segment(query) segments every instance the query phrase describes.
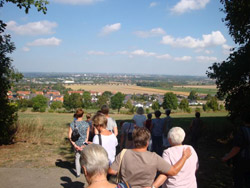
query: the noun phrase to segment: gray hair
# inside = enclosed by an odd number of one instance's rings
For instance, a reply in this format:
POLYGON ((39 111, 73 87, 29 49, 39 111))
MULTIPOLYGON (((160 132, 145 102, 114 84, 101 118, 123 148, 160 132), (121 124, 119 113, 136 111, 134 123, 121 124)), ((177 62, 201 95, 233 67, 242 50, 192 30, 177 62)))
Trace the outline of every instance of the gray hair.
POLYGON ((90 144, 83 149, 81 153, 81 166, 84 166, 86 169, 88 176, 92 177, 94 175, 100 174, 99 175, 103 174, 107 174, 108 168, 109 168, 109 164, 108 155, 105 149, 101 146, 97 144, 90 144))
POLYGON ((144 109, 141 107, 139 107, 136 112, 136 113, 141 115, 144 114, 144 109))
POLYGON ((168 133, 168 139, 172 140, 171 141, 171 144, 172 146, 177 145, 183 144, 181 143, 183 142, 185 137, 185 133, 183 129, 180 127, 174 127, 170 129, 168 133))

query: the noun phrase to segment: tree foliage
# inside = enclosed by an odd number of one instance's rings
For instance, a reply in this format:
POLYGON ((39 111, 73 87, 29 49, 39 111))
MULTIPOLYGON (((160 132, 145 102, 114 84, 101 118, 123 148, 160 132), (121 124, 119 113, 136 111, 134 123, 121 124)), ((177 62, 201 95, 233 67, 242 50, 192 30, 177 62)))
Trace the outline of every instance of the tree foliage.
POLYGON ((118 114, 120 110, 123 105, 123 100, 125 99, 125 95, 120 92, 117 93, 113 96, 111 98, 111 108, 114 109, 118 109, 118 114))
POLYGON ((92 103, 91 102, 91 96, 90 92, 86 91, 84 91, 83 95, 82 99, 83 97, 83 108, 89 109, 90 108, 92 103))
POLYGON ((160 109, 160 105, 158 101, 156 101, 152 103, 152 109, 155 111, 160 109))
POLYGON ((64 100, 63 105, 65 109, 70 111, 72 110, 76 110, 77 108, 81 108, 83 105, 83 100, 82 96, 78 93, 72 93, 71 95, 67 94, 64 95, 64 100))
POLYGON ((219 109, 219 105, 216 97, 211 97, 211 99, 207 101, 207 103, 206 104, 208 109, 212 109, 214 111, 218 111, 219 109))
POLYGON ((185 98, 183 99, 182 99, 179 105, 179 108, 184 111, 187 112, 189 109, 189 103, 187 99, 185 98))
POLYGON ((196 91, 192 90, 189 95, 188 98, 188 99, 193 100, 197 100, 198 99, 198 95, 196 91))
POLYGON ((54 110, 61 109, 63 107, 63 103, 59 101, 53 101, 50 106, 51 109, 54 110))
MULTIPOLYGON (((11 40, 11 36, 4 33, 5 29, 6 29, 6 25, 3 20, 0 20, 0 57, 1 61, 0 66, 0 127, 1 125, 0 132, 0 144, 6 144, 12 141, 15 131, 13 125, 17 119, 17 106, 11 103, 10 102, 7 97, 7 93, 11 86, 20 79, 22 78, 22 74, 18 73, 12 66, 12 59, 7 55, 12 53, 15 49, 14 43, 11 40)), ((36 8, 37 6, 38 11, 42 11, 45 13, 47 9, 46 9, 45 5, 49 2, 42 0, 37 1, 31 0, 0 0, 0 9, 4 6, 5 3, 11 3, 15 4, 20 8, 25 8, 25 12, 27 13, 33 4, 36 8)))
POLYGON ((250 50, 250 9, 250 1, 240 0, 235 1, 231 0, 221 0, 224 6, 223 10, 226 14, 226 18, 224 20, 226 24, 229 29, 229 33, 233 38, 235 42, 240 46, 232 52, 226 60, 220 63, 215 63, 209 68, 211 71, 207 73, 208 77, 215 79, 218 89, 217 97, 225 97, 225 107, 229 112, 232 119, 238 118, 239 117, 243 120, 250 121, 250 113, 249 109, 250 103, 250 68, 249 64, 250 50))
POLYGON ((162 107, 165 109, 172 109, 176 110, 178 106, 178 102, 177 97, 174 93, 170 92, 169 92, 165 94, 164 97, 162 107))
POLYGON ((33 107, 33 111, 40 112, 45 112, 46 108, 48 104, 47 105, 48 99, 42 95, 37 95, 36 97, 32 98, 33 107))

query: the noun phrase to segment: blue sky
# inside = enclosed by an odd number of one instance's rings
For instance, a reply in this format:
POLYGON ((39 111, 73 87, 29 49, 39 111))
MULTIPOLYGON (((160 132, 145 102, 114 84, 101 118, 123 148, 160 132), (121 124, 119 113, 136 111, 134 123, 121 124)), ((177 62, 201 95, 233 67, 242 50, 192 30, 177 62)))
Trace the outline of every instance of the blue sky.
POLYGON ((7 25, 6 33, 10 33, 16 46, 16 51, 11 55, 15 68, 22 72, 83 72, 163 74, 172 75, 204 75, 209 66, 214 62, 219 62, 226 59, 229 53, 229 49, 235 46, 222 19, 226 15, 219 10, 222 6, 219 1, 214 0, 104 0, 51 0, 48 6, 48 12, 44 15, 33 7, 28 14, 8 2, 0 10, 0 16, 7 25))

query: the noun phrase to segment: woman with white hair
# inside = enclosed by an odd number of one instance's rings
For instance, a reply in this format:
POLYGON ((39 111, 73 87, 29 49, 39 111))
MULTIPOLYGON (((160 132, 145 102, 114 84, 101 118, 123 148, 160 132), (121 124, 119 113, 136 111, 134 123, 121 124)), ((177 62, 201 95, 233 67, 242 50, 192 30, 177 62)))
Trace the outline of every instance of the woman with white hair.
POLYGON ((109 162, 108 155, 106 151, 102 146, 96 144, 92 144, 87 146, 82 150, 81 155, 81 164, 84 170, 84 174, 89 185, 88 188, 127 188, 131 187, 127 184, 123 183, 118 183, 118 185, 113 184, 107 181, 107 173, 109 166, 109 162))
POLYGON ((146 116, 144 114, 144 109, 141 107, 139 107, 136 112, 138 114, 134 115, 133 120, 136 126, 138 127, 142 127, 146 125, 146 116))
POLYGON ((174 127, 169 130, 168 137, 169 142, 171 146, 171 147, 163 151, 163 159, 172 165, 176 163, 182 156, 183 149, 189 147, 191 150, 192 154, 186 161, 186 162, 183 167, 180 171, 176 176, 168 176, 168 177, 163 174, 160 174, 156 181, 155 181, 153 185, 158 188, 165 180, 165 182, 162 187, 165 188, 197 188, 196 176, 195 175, 196 171, 198 168, 198 157, 195 151, 192 146, 188 145, 182 145, 182 141, 183 142, 185 137, 185 133, 183 129, 180 127, 174 127))

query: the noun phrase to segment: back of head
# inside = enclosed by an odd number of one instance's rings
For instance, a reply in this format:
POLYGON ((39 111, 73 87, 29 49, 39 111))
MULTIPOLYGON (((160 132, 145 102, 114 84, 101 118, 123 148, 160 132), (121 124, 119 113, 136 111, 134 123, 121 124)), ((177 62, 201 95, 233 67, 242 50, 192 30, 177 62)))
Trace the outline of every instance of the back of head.
POLYGON ((152 114, 150 112, 148 115, 147 113, 147 118, 150 119, 152 119, 152 114))
POLYGON ((144 114, 144 109, 141 107, 139 107, 136 112, 136 113, 140 115, 144 114))
POLYGON ((200 118, 200 112, 196 112, 195 115, 196 118, 200 118))
POLYGON ((96 127, 101 127, 106 128, 107 126, 107 119, 105 115, 101 113, 98 113, 94 115, 92 119, 92 124, 96 127))
POLYGON ((172 140, 171 141, 171 144, 172 146, 177 145, 183 144, 181 143, 183 142, 185 137, 185 133, 183 129, 180 127, 174 127, 170 129, 168 133, 168 139, 172 140))
POLYGON ((141 148, 146 147, 149 141, 151 136, 149 130, 147 128, 143 127, 136 127, 133 132, 132 135, 133 133, 133 140, 135 148, 141 148))
POLYGON ((161 115, 161 112, 158 110, 156 112, 155 110, 155 115, 158 119, 161 115))
POLYGON ((171 112, 171 110, 170 109, 166 109, 165 113, 166 113, 167 116, 169 116, 171 112))
POLYGON ((83 117, 84 112, 83 109, 79 108, 80 109, 77 109, 75 114, 76 118, 80 118, 83 117))
POLYGON ((106 115, 110 114, 109 113, 109 107, 107 105, 103 105, 101 108, 101 112, 106 115))
POLYGON ((87 115, 86 113, 86 118, 89 119, 91 118, 91 114, 89 112, 87 115))
POLYGON ((108 155, 105 149, 101 146, 97 144, 90 144, 83 149, 81 153, 81 166, 84 166, 87 172, 88 176, 93 177, 91 176, 105 174, 106 176, 109 166, 109 164, 108 155))

